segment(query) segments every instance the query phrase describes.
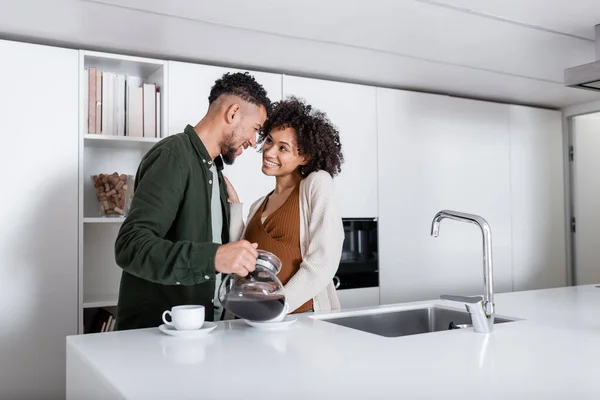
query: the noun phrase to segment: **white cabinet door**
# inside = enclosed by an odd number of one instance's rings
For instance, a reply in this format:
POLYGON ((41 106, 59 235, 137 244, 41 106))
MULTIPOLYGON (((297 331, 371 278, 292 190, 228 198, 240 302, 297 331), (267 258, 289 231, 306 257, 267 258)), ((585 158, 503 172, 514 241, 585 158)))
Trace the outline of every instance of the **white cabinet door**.
POLYGON ((380 293, 379 287, 374 287, 372 288, 365 288, 351 289, 337 290, 337 293, 340 303, 342 309, 347 309, 365 307, 374 307, 379 305, 380 293))
POLYGON ((0 40, 0 75, 3 79, 0 95, 0 170, 4 171, 5 181, 0 210, 0 294, 5 324, 0 335, 0 398, 65 398, 65 335, 77 334, 78 302, 78 124, 78 55, 77 51, 0 40))
POLYGON ((600 185, 599 181, 600 163, 600 113, 578 116, 572 119, 572 142, 574 153, 572 168, 573 214, 576 219, 576 230, 574 235, 574 285, 600 284, 600 251, 598 229, 600 225, 600 185))
POLYGON ((387 89, 378 89, 379 235, 380 278, 381 304, 438 298, 442 294, 483 294, 483 274, 482 233, 476 225, 447 220, 442 221, 439 238, 430 237, 431 222, 435 214, 442 209, 447 209, 477 214, 485 218, 491 226, 495 291, 500 292, 512 290, 511 262, 511 236, 508 107, 504 105, 442 96, 387 89))
MULTIPOLYGON (((208 97, 211 89, 217 79, 227 72, 246 72, 240 70, 178 62, 169 62, 169 124, 166 134, 170 135, 182 132, 187 124, 194 126, 205 114, 208 108, 208 97)), ((250 147, 230 166, 225 166, 224 173, 233 184, 244 206, 245 215, 247 215, 251 204, 260 197, 265 195, 274 188, 275 182, 273 178, 265 176, 261 171, 262 163, 262 155, 250 147)), ((282 99, 281 75, 249 71, 266 90, 272 102, 282 99)))
POLYGON ((510 106, 511 193, 513 273, 514 291, 529 290, 562 286, 566 285, 566 241, 564 200, 562 115, 560 111, 552 111, 520 106, 510 106))
POLYGON ((308 103, 326 113, 332 122, 339 130, 343 153, 345 160, 340 175, 334 180, 341 206, 341 216, 347 218, 378 218, 377 191, 377 109, 376 88, 372 87, 314 79, 302 78, 284 75, 283 80, 284 98, 291 95, 305 99, 308 103))

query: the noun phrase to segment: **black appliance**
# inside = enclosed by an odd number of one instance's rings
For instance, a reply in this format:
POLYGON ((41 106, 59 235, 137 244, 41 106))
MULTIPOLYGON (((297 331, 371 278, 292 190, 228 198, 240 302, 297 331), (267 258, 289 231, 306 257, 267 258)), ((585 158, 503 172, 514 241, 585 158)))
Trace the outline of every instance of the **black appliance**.
POLYGON ((379 287, 378 254, 378 242, 377 219, 373 218, 350 219, 344 218, 343 223, 345 234, 340 265, 333 280, 337 290, 375 287, 379 287))

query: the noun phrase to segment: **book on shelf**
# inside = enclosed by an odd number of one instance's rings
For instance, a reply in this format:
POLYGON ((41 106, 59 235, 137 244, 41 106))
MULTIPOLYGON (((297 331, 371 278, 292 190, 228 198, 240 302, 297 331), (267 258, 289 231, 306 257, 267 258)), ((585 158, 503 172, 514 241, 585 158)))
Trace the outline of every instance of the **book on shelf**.
POLYGON ((87 130, 89 134, 97 134, 115 136, 146 137, 155 138, 161 137, 160 127, 161 123, 161 97, 160 88, 154 83, 144 82, 142 78, 100 70, 94 67, 88 67, 88 119, 87 130))
POLYGON ((105 308, 98 308, 95 313, 93 317, 89 319, 89 320, 85 327, 85 333, 97 333, 114 331, 114 328, 116 319, 112 312, 109 311, 105 308))

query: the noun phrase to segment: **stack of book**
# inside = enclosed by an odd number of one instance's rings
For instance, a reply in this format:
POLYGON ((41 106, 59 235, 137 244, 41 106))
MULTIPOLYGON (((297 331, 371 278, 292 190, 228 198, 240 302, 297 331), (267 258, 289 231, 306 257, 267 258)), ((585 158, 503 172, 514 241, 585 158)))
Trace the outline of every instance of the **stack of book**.
POLYGON ((161 94, 156 84, 144 82, 141 78, 105 71, 101 71, 94 67, 88 67, 88 125, 87 129, 89 134, 97 134, 119 136, 144 137, 156 138, 160 137, 161 115, 160 110, 161 94))
POLYGON ((114 331, 115 321, 116 321, 115 316, 111 312, 104 308, 98 308, 95 313, 93 317, 88 321, 87 326, 85 326, 85 333, 92 333, 107 332, 114 331))

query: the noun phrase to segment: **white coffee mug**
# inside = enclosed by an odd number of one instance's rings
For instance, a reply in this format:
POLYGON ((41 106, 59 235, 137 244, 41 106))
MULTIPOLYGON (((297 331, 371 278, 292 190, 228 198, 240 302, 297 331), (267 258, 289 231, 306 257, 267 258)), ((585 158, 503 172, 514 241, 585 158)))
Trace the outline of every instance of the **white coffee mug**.
POLYGON ((164 311, 162 318, 163 321, 166 325, 171 326, 178 330, 196 330, 202 328, 205 318, 205 308, 201 305, 182 305, 173 307, 171 310, 164 311), (166 317, 168 315, 171 317, 171 321, 167 321, 166 317))

